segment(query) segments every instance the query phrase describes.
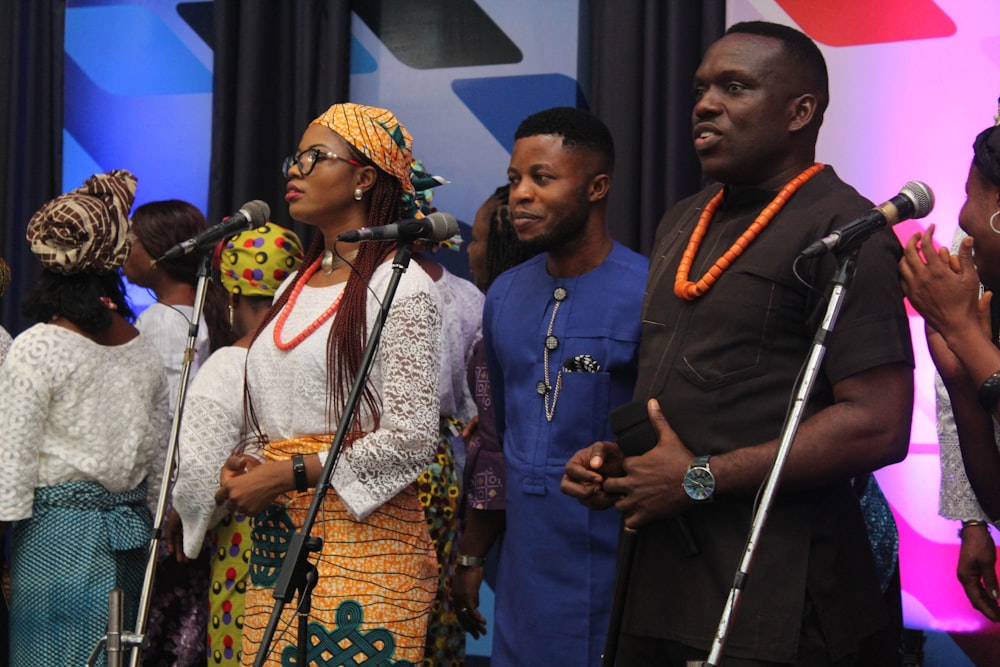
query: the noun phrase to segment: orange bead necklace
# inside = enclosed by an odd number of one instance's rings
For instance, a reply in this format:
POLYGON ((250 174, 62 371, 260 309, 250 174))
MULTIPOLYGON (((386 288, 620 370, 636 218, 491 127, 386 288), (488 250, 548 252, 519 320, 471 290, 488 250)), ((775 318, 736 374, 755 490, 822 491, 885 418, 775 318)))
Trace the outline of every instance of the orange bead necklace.
POLYGON ((314 263, 309 266, 295 286, 285 305, 277 317, 273 334, 274 343, 281 351, 288 351, 296 347, 334 315, 338 309, 344 293, 343 290, 328 308, 315 320, 306 327, 303 331, 287 342, 281 341, 281 332, 287 319, 293 308, 304 286, 321 265, 321 260, 317 259, 314 263))
POLYGON ((825 167, 822 163, 815 163, 788 182, 725 253, 709 268, 701 279, 696 282, 688 280, 692 264, 716 210, 722 201, 724 190, 720 190, 708 203, 703 210, 677 268, 674 289, 675 294, 682 299, 691 301, 704 294, 768 224, 800 187, 817 173, 825 167))

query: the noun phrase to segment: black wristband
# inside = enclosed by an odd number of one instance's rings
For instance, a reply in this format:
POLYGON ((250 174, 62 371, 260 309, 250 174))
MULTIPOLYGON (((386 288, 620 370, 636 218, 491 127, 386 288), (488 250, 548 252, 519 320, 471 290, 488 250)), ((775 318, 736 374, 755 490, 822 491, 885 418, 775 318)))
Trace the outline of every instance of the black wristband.
POLYGON ((1000 371, 997 371, 983 382, 978 391, 978 400, 981 406, 987 411, 992 413, 997 404, 1000 399, 1000 371))
POLYGON ((308 482, 305 462, 302 454, 293 454, 291 458, 293 469, 294 479, 296 491, 300 492, 304 492, 308 490, 309 486, 308 482))

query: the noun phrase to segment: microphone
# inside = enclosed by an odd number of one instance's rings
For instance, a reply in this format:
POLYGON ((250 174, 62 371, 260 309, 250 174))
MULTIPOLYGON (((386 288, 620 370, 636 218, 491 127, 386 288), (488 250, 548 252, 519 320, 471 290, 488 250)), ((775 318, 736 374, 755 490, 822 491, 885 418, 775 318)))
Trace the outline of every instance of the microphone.
POLYGON ((904 220, 922 218, 929 214, 934 205, 934 194, 927 185, 918 181, 909 181, 900 191, 898 195, 873 209, 865 215, 813 243, 800 253, 802 258, 816 257, 832 251, 849 249, 864 241, 877 229, 887 225, 892 226, 904 220))
POLYGON ((234 214, 220 223, 213 225, 198 235, 175 245, 166 251, 154 264, 179 257, 190 253, 208 248, 214 248, 219 241, 244 231, 264 225, 268 221, 270 214, 270 209, 267 203, 261 200, 256 200, 246 203, 234 214))
POLYGON ((342 233, 337 237, 337 241, 352 242, 387 240, 396 240, 404 242, 411 242, 418 239, 427 239, 433 241, 442 241, 452 237, 459 232, 459 226, 454 216, 443 212, 435 212, 419 220, 407 220, 378 227, 363 228, 342 233))

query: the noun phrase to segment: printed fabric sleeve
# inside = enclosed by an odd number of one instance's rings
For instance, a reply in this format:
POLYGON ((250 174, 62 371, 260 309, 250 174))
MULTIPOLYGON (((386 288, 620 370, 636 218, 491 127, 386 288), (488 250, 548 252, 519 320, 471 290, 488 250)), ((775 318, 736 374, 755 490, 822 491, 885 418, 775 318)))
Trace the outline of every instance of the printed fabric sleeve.
POLYGON ((352 515, 360 519, 365 518, 415 480, 419 473, 430 464, 434 456, 439 425, 438 368, 437 354, 440 348, 441 318, 433 296, 428 291, 418 291, 397 299, 392 305, 381 335, 377 364, 381 363, 381 392, 382 412, 379 428, 355 441, 343 451, 333 473, 332 485, 352 515))

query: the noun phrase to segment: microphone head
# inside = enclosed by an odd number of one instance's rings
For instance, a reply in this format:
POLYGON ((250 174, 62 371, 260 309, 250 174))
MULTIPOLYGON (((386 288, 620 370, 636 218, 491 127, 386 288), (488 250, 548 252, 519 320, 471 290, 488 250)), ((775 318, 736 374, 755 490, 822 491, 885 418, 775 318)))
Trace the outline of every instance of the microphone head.
POLYGON ((251 221, 253 228, 264 225, 269 219, 270 215, 270 208, 268 204, 261 200, 254 200, 244 204, 239 210, 247 219, 251 221))
POLYGON ((443 241, 450 238, 459 233, 459 226, 455 217, 450 214, 443 212, 435 212, 426 216, 425 221, 430 224, 430 232, 426 239, 434 241, 443 241))
POLYGON ((930 213, 934 206, 935 201, 932 190, 925 184, 918 181, 910 181, 905 184, 900 193, 912 202, 914 209, 913 213, 910 217, 915 219, 924 217, 930 213))

